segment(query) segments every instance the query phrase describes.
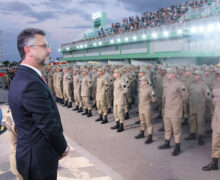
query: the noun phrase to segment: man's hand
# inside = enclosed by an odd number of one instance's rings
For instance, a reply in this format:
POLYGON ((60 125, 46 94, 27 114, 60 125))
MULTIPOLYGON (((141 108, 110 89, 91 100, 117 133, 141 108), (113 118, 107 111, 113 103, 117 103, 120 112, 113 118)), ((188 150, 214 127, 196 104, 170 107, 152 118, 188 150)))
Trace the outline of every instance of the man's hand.
POLYGON ((68 155, 70 148, 68 144, 67 147, 65 151, 59 158, 59 160, 60 160, 68 155))

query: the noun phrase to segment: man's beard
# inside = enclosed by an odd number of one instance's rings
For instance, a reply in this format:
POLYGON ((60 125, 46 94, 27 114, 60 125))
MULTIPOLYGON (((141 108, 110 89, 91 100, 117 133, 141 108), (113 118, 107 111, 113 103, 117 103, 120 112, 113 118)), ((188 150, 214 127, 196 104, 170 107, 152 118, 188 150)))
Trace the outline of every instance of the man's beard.
POLYGON ((38 65, 42 67, 49 64, 50 63, 49 56, 48 54, 47 56, 46 56, 42 59, 37 58, 36 62, 37 62, 38 65))
POLYGON ((45 64, 43 65, 48 65, 50 63, 49 56, 48 58, 46 57, 43 62, 45 64))

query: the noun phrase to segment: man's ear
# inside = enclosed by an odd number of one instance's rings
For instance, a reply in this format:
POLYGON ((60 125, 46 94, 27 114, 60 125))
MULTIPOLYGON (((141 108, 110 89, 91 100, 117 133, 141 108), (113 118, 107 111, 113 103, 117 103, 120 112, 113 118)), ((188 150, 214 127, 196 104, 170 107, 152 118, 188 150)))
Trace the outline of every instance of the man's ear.
POLYGON ((30 56, 32 56, 32 52, 31 47, 27 46, 25 46, 24 49, 26 56, 32 57, 30 56))

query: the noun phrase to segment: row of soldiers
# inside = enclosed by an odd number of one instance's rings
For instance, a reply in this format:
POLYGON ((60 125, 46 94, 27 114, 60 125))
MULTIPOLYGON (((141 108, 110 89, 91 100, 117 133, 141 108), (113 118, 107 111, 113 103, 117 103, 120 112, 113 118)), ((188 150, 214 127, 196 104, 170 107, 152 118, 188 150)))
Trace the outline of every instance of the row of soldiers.
POLYGON ((3 68, 1 69, 0 67, 0 72, 4 75, 0 76, 0 81, 1 85, 4 90, 8 90, 10 85, 10 83, 14 76, 16 72, 17 67, 13 66, 15 67, 10 67, 9 69, 7 68, 3 68))
MULTIPOLYGON (((181 142, 181 125, 189 124, 190 129, 190 133, 184 140, 194 140, 198 138, 198 145, 204 145, 203 139, 205 132, 205 120, 211 120, 213 116, 215 117, 214 105, 212 101, 213 96, 212 92, 220 85, 218 78, 220 74, 219 70, 212 66, 202 66, 188 67, 182 66, 176 67, 171 67, 162 65, 134 66, 112 66, 108 65, 96 66, 89 65, 87 66, 67 66, 63 67, 59 66, 46 68, 44 72, 47 78, 48 86, 57 98, 57 101, 68 108, 72 107, 73 97, 75 102, 75 107, 72 111, 83 112, 82 115, 92 116, 92 108, 97 107, 99 115, 97 122, 101 121, 102 124, 108 123, 108 114, 113 109, 116 125, 110 128, 119 132, 124 131, 124 120, 129 118, 129 111, 133 103, 137 102, 140 122, 140 132, 135 138, 137 139, 144 138, 146 129, 148 136, 145 143, 149 144, 153 142, 153 127, 151 115, 152 113, 152 103, 157 103, 159 114, 163 120, 163 126, 160 130, 164 129, 165 143, 157 147, 162 150, 170 148, 170 140, 174 135, 175 145, 172 155, 177 157, 181 152, 180 144, 181 142)), ((217 168, 218 164, 217 160, 220 156, 220 123, 217 119, 212 125, 213 134, 215 134, 213 142, 216 142, 214 146, 213 159, 214 165, 206 167, 203 170, 209 170, 217 168)), ((216 91, 217 96, 219 91, 216 91)))

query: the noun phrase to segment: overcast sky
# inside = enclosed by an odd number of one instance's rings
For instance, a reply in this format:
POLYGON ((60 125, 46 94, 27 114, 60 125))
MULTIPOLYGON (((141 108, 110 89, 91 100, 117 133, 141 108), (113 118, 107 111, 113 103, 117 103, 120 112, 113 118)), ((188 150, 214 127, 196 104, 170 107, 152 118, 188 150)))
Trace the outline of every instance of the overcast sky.
POLYGON ((121 22, 123 17, 128 17, 134 15, 140 15, 147 10, 155 10, 161 7, 167 7, 172 4, 179 4, 186 1, 184 0, 103 0, 103 7, 102 4, 102 0, 40 0, 36 1, 26 0, 0 0, 0 28, 3 32, 3 53, 4 59, 12 61, 20 61, 20 58, 17 52, 16 43, 17 35, 25 28, 31 27, 40 28, 46 31, 48 41, 52 47, 52 51, 51 56, 53 60, 62 55, 57 51, 61 44, 78 40, 82 37, 83 33, 91 31, 92 27, 92 22, 91 15, 96 12, 102 11, 107 13, 107 23, 109 24, 116 22, 121 22))

